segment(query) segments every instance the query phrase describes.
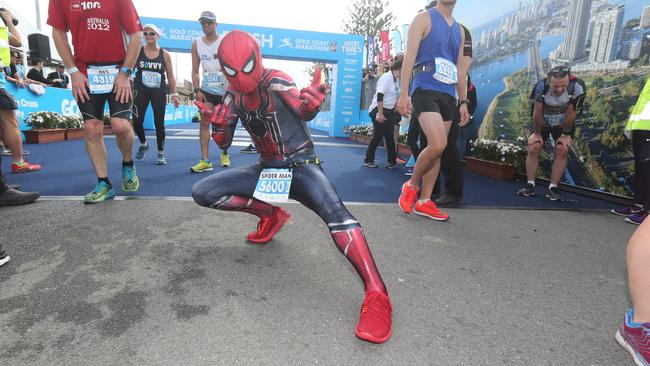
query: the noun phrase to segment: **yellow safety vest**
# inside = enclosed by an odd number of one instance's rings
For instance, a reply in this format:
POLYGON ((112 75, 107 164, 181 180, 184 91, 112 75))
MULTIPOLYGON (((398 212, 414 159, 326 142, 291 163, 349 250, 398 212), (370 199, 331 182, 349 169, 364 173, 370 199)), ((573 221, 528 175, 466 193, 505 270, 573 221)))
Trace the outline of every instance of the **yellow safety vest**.
POLYGON ((8 27, 0 27, 0 67, 5 67, 10 65, 10 57, 9 36, 8 27))
POLYGON ((626 126, 626 130, 630 131, 637 130, 643 130, 650 131, 650 78, 648 78, 645 85, 643 90, 631 114, 628 122, 626 126))

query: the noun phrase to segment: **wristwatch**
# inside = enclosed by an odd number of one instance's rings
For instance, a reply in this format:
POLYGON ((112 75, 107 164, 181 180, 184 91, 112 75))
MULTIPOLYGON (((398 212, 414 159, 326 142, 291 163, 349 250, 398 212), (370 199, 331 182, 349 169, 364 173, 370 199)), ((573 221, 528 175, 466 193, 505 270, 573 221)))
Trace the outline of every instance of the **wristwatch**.
POLYGON ((131 76, 133 73, 133 69, 131 68, 126 67, 122 67, 119 71, 127 76, 131 76))
POLYGON ((468 104, 467 105, 469 104, 469 100, 460 100, 458 103, 458 105, 459 107, 464 104, 468 104))
POLYGON ((200 91, 200 88, 194 88, 193 91, 195 94, 200 91))

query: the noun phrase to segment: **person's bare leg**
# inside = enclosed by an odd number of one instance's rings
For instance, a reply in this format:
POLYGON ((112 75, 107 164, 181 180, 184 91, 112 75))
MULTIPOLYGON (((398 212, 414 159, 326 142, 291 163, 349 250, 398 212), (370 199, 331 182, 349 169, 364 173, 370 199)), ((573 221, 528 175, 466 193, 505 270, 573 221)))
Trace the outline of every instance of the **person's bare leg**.
POLYGON ((92 119, 84 121, 84 131, 85 143, 88 154, 96 173, 97 177, 107 177, 108 175, 107 171, 106 156, 107 155, 103 137, 103 121, 95 119, 92 119))
POLYGON ((556 148, 554 160, 552 167, 551 178, 551 184, 558 185, 563 176, 565 171, 568 164, 568 154, 570 146, 566 146, 563 144, 556 144, 556 148))
POLYGON ((421 114, 419 118, 420 128, 427 138, 428 144, 426 148, 421 152, 417 160, 414 173, 409 183, 417 188, 420 178, 423 178, 423 184, 420 197, 428 199, 431 195, 434 185, 439 173, 440 165, 440 159, 447 143, 447 123, 443 122, 442 117, 439 113, 429 112, 421 114))
POLYGON ((22 162, 22 139, 19 127, 19 123, 14 110, 0 110, 0 122, 2 125, 2 134, 5 147, 9 149, 12 153, 12 163, 18 163, 22 162))
MULTIPOLYGON (((210 134, 210 124, 207 118, 201 118, 200 125, 200 134, 199 132, 200 141, 201 157, 204 161, 209 159, 209 145, 211 137, 210 134)), ((205 105, 211 111, 214 107, 214 105, 206 102, 205 105)))
POLYGON ((526 172, 528 181, 535 181, 538 168, 539 164, 539 157, 542 145, 543 144, 535 143, 528 146, 528 151, 526 161, 526 172))
POLYGON ((116 137, 116 143, 122 154, 122 162, 128 162, 132 161, 132 153, 134 141, 134 132, 130 121, 120 118, 111 118, 111 124, 112 128, 116 137))
POLYGON ((637 323, 646 323, 650 322, 650 264, 650 231, 650 219, 646 219, 633 235, 629 242, 627 250, 627 261, 629 286, 634 312, 633 321, 637 323))

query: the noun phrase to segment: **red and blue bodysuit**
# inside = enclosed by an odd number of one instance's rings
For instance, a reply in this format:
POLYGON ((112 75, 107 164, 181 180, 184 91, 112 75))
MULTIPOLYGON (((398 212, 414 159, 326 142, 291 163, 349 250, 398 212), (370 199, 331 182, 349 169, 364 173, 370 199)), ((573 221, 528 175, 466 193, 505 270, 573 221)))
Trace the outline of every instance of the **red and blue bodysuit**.
POLYGON ((366 292, 359 322, 355 332, 359 338, 376 343, 382 343, 389 339, 392 332, 391 305, 386 288, 377 269, 360 224, 343 204, 334 187, 322 170, 308 128, 304 122, 315 117, 324 98, 327 84, 320 84, 320 70, 316 71, 314 81, 310 86, 299 91, 291 78, 283 72, 264 68, 258 42, 248 34, 240 31, 231 31, 223 38, 218 53, 223 72, 230 83, 222 104, 215 106, 213 111, 202 110, 213 126, 212 133, 213 140, 223 149, 231 144, 238 117, 251 136, 260 155, 260 163, 245 167, 241 167, 217 173, 198 182, 192 188, 193 199, 201 206, 230 211, 241 211, 258 216, 260 220, 256 231, 250 233, 247 238, 252 243, 264 243, 270 241, 289 219, 291 215, 282 208, 260 201, 253 196, 261 171, 266 168, 292 168, 293 176, 289 197, 301 203, 319 215, 327 225, 337 247, 350 261, 363 281, 366 292))

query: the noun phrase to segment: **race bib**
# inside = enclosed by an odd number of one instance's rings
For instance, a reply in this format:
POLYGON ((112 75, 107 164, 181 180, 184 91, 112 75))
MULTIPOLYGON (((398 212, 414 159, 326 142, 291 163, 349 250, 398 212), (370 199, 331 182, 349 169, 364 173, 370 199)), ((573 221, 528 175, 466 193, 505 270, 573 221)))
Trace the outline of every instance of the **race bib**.
POLYGON ((146 70, 142 71, 142 81, 143 85, 149 88, 160 88, 162 81, 162 75, 159 73, 146 70))
POLYGON ((204 74, 204 83, 205 87, 210 88, 223 88, 225 85, 224 78, 221 72, 208 72, 204 74))
POLYGON ((563 114, 555 114, 551 115, 547 114, 544 114, 544 122, 550 126, 551 127, 556 127, 562 125, 565 121, 565 115, 563 114))
POLYGON ((88 77, 89 87, 91 94, 106 94, 112 92, 115 81, 119 72, 118 65, 109 65, 107 66, 89 66, 87 71, 88 77))
POLYGON ((455 64, 448 60, 440 57, 435 57, 435 72, 433 76, 436 80, 446 84, 456 84, 458 81, 458 77, 457 68, 455 64))
POLYGON ((289 198, 289 194, 292 180, 292 169, 263 169, 260 175, 253 197, 266 202, 287 202, 289 198))

